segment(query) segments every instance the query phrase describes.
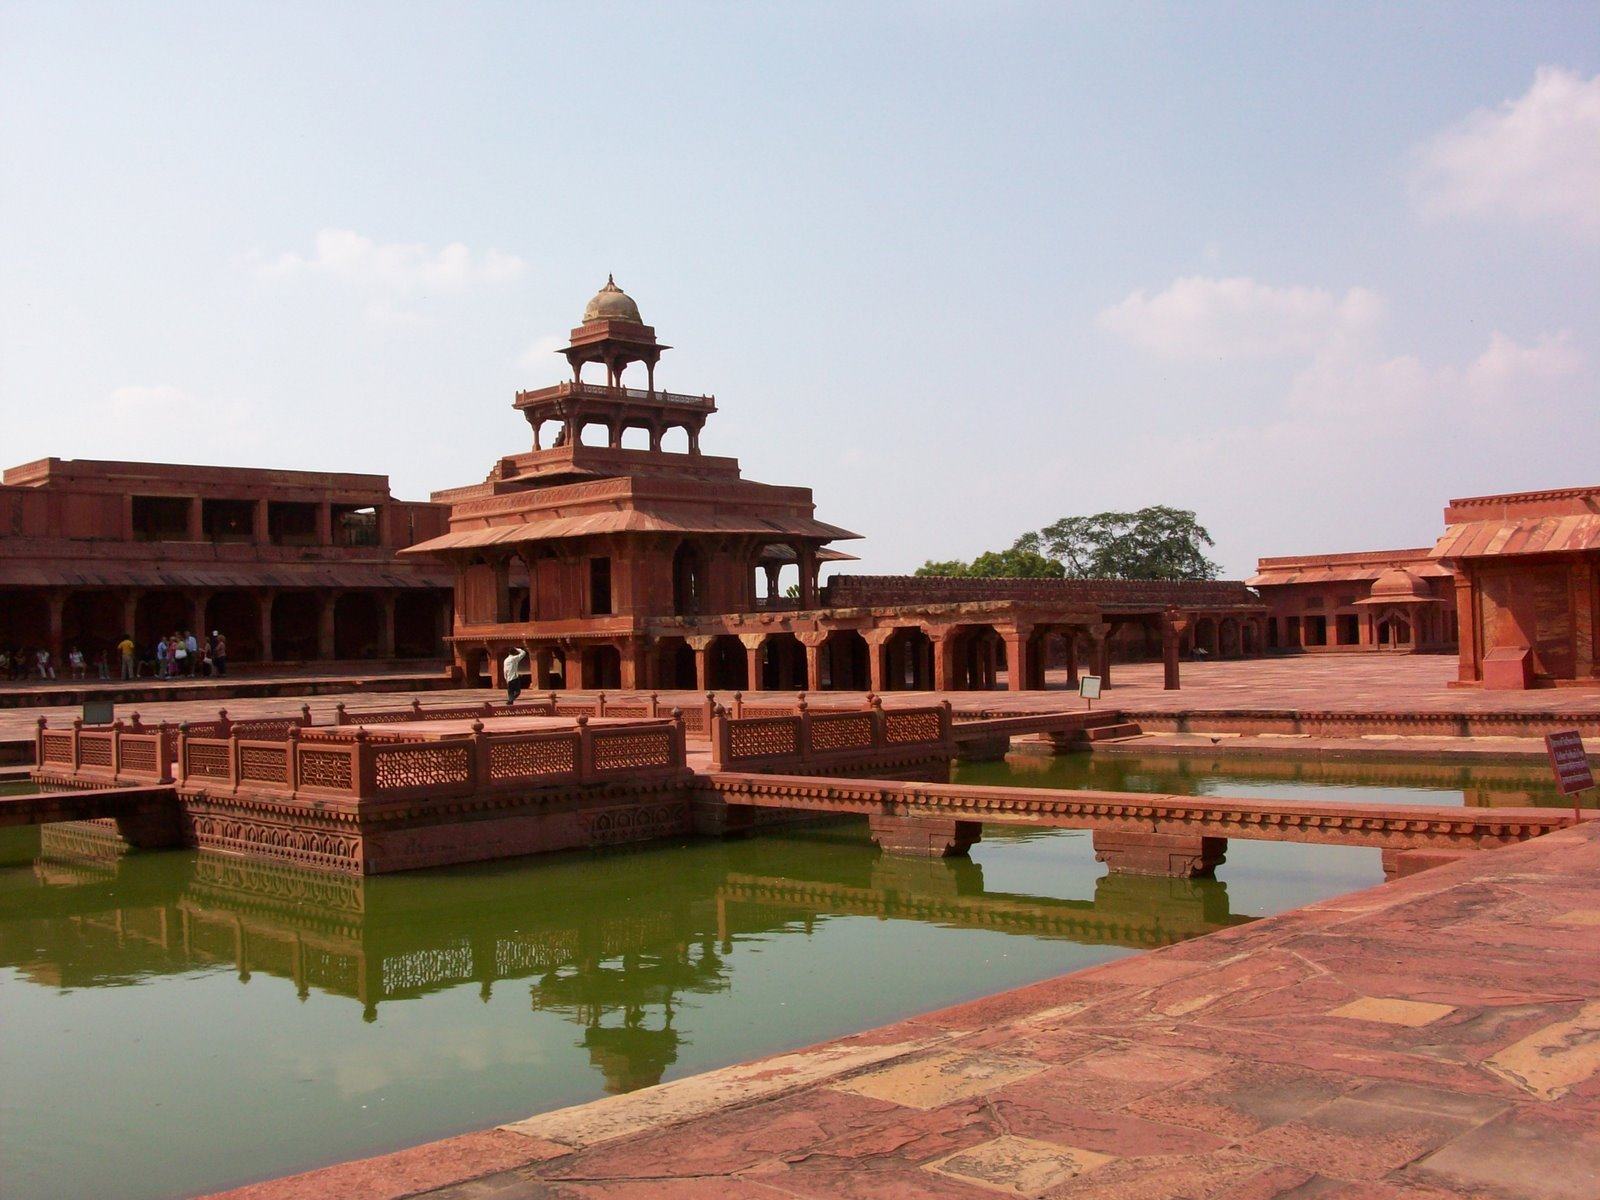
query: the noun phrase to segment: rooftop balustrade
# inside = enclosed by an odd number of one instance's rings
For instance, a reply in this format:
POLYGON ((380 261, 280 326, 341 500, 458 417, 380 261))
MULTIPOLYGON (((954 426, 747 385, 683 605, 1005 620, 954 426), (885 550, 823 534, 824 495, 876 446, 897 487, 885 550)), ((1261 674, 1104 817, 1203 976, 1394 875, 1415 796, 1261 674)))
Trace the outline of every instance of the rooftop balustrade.
POLYGON ((550 400, 569 398, 590 398, 606 400, 669 404, 715 411, 714 396, 671 393, 663 390, 650 390, 567 381, 547 387, 518 393, 514 406, 520 409, 550 400))

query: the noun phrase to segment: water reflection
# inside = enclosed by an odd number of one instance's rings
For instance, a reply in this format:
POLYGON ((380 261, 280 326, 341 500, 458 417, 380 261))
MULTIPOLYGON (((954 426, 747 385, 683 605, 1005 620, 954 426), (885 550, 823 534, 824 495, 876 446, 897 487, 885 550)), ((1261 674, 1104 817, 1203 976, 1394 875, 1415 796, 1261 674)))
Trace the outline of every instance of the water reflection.
MULTIPOLYGON (((1571 799, 1559 794, 1545 766, 1453 761, 1278 758, 1254 754, 1182 754, 1095 752, 1048 757, 1013 754, 1002 762, 958 763, 954 777, 958 782, 1165 794, 1324 799, 1366 803, 1457 805, 1472 807, 1571 807, 1571 799)), ((1589 804, 1600 804, 1600 798, 1589 798, 1589 804)))
POLYGON ((581 1030, 581 1044, 608 1093, 658 1083, 680 1054, 675 1016, 688 998, 729 991, 732 949, 741 941, 787 931, 810 933, 819 922, 850 915, 1144 950, 1249 920, 1230 912, 1225 883, 1107 875, 1096 882, 1092 901, 985 891, 982 867, 966 860, 904 860, 880 856, 857 822, 789 838, 695 845, 670 852, 621 852, 361 880, 205 853, 128 854, 107 830, 92 824, 47 826, 37 832, 39 850, 25 870, 1 871, 6 900, 0 920, 0 962, 34 983, 62 989, 118 987, 164 977, 232 971, 243 984, 258 974, 290 980, 302 1002, 314 992, 350 999, 369 1023, 381 1006, 471 984, 486 1003, 497 988, 523 982, 535 1012, 557 1014, 581 1030))

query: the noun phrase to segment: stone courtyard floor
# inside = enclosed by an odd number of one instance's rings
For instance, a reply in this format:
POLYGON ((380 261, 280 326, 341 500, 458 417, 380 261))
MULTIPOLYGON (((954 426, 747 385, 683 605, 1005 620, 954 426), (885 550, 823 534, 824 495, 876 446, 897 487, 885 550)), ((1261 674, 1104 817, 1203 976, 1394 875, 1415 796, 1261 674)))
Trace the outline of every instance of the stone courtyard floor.
MULTIPOLYGON (((1437 712, 1600 713, 1600 687, 1548 689, 1512 692, 1450 687, 1457 670, 1453 656, 1366 655, 1315 656, 1183 663, 1181 690, 1163 691, 1160 663, 1115 664, 1110 687, 1095 707, 1146 711, 1290 709, 1339 712, 1437 712)), ((500 689, 415 690, 385 687, 382 678, 362 677, 350 692, 261 697, 229 695, 226 681, 208 681, 208 696, 196 699, 165 699, 158 694, 116 706, 120 716, 137 711, 146 722, 210 719, 223 706, 235 720, 293 712, 304 702, 318 723, 331 722, 335 705, 342 702, 352 709, 394 707, 417 699, 424 707, 453 706, 466 702, 503 699, 500 689)), ((897 691, 885 693, 885 704, 910 705, 947 697, 957 709, 1003 708, 1009 711, 1044 711, 1083 707, 1085 702, 1065 686, 1063 673, 1052 672, 1049 690, 1015 693, 1003 691, 944 693, 897 691)), ((67 724, 82 711, 77 703, 50 703, 60 685, 0 684, 0 690, 15 700, 25 692, 29 705, 0 708, 0 742, 31 738, 38 718, 44 715, 52 725, 67 724)), ((858 704, 862 692, 810 692, 808 700, 818 706, 858 704)), ((703 700, 703 694, 687 691, 662 691, 662 702, 687 705, 703 700)), ((749 692, 746 697, 751 703, 793 699, 794 693, 749 692)), ((330 685, 326 676, 306 676, 320 688, 330 685)), ((722 703, 731 702, 732 692, 724 689, 716 694, 722 703)), ((114 698, 117 685, 106 685, 104 695, 114 698)), ((281 681, 292 689, 294 676, 281 681)))

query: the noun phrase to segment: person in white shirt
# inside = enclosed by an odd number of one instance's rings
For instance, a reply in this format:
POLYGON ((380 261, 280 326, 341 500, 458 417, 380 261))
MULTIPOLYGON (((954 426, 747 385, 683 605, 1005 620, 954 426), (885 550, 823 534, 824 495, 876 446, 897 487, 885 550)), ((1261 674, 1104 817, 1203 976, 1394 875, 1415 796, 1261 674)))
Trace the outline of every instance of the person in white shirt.
POLYGON ((506 655, 502 664, 507 693, 507 705, 514 705, 518 696, 526 685, 525 667, 529 656, 525 648, 516 648, 506 655))

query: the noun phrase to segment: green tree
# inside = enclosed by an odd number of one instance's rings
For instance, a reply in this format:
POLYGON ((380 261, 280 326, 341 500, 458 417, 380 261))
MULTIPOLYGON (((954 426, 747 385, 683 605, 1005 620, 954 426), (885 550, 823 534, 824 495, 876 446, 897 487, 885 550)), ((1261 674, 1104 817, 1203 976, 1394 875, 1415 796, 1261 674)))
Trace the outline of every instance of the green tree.
POLYGON ((1205 556, 1202 548, 1214 545, 1212 537, 1197 521, 1193 511, 1153 505, 1133 513, 1105 512, 1085 517, 1065 517, 1039 531, 1037 544, 1051 558, 1063 564, 1067 578, 1166 580, 1216 580, 1220 567, 1205 556))
POLYGON ((928 561, 913 573, 918 576, 1000 578, 1063 578, 1065 574, 1062 564, 1036 552, 1014 546, 1009 550, 984 552, 969 563, 960 560, 928 561))

